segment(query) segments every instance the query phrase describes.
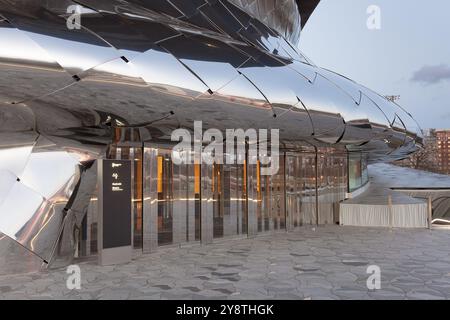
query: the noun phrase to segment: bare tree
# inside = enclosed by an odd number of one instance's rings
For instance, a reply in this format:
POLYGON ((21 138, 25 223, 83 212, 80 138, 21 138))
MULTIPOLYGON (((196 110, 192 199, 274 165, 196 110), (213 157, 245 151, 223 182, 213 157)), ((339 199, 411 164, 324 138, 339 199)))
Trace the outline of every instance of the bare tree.
POLYGON ((394 162, 397 165, 417 169, 434 172, 439 172, 440 170, 438 163, 438 148, 436 142, 430 143, 425 143, 424 148, 406 158, 406 159, 394 162))

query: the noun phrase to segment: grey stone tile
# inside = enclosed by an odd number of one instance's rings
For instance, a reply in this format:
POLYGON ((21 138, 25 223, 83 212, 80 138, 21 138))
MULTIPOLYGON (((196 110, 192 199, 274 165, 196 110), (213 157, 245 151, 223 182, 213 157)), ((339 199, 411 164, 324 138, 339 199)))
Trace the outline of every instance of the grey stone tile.
POLYGON ((404 291, 398 288, 392 287, 384 287, 382 284, 381 289, 375 290, 369 290, 368 295, 369 293, 369 296, 375 299, 384 300, 402 300, 406 298, 406 295, 404 291))
POLYGON ((67 275, 64 268, 43 273, 12 276, 0 276, 0 299, 203 299, 435 299, 450 298, 450 230, 411 230, 322 226, 313 231, 311 227, 304 227, 292 232, 266 235, 235 241, 223 241, 205 246, 196 246, 180 248, 162 248, 153 254, 140 256, 131 263, 115 266, 102 267, 89 262, 81 262, 82 276, 82 289, 69 291, 66 287, 67 275), (366 284, 367 276, 366 267, 373 264, 381 268, 381 290, 368 290, 366 284))
POLYGON ((439 291, 427 288, 424 288, 420 289, 414 289, 410 290, 407 294, 408 299, 428 300, 440 300, 445 299, 445 296, 440 292, 439 291))

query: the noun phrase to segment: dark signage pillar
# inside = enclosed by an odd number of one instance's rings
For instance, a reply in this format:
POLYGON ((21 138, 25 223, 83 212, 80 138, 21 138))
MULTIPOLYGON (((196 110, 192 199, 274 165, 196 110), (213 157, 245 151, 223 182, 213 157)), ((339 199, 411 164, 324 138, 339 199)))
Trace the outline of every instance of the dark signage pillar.
POLYGON ((99 263, 102 265, 107 265, 123 263, 131 261, 132 251, 132 209, 131 178, 131 162, 127 160, 99 160, 98 181, 99 192, 98 205, 99 212, 98 231, 98 243, 99 263))

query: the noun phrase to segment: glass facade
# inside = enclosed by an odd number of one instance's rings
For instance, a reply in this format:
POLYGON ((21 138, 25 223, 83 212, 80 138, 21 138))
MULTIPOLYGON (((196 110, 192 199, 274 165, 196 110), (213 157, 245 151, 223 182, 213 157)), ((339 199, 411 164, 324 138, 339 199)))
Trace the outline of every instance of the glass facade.
POLYGON ((352 192, 360 188, 366 184, 369 180, 368 170, 367 165, 368 165, 367 160, 367 155, 360 153, 349 153, 348 158, 349 167, 348 172, 349 176, 348 187, 349 192, 352 192))
POLYGON ((143 222, 142 222, 144 233, 142 239, 144 251, 152 251, 158 246, 178 244, 190 241, 198 241, 201 237, 201 188, 201 170, 200 166, 184 164, 178 165, 173 162, 171 149, 157 148, 144 148, 144 170, 143 181, 144 187, 143 191, 144 205, 143 222))
POLYGON ((336 154, 327 149, 322 152, 318 157, 318 176, 319 180, 318 187, 318 200, 319 224, 335 224, 339 222, 339 202, 345 199, 345 195, 347 190, 347 159, 345 155, 340 154, 336 154))
MULTIPOLYGON (((269 176, 262 174, 263 165, 258 161, 246 161, 242 164, 183 164, 179 165, 174 161, 171 149, 157 146, 143 147, 112 147, 108 156, 113 158, 133 160, 133 245, 136 253, 151 252, 162 246, 196 242, 209 243, 217 239, 232 237, 244 237, 266 232, 289 231, 304 225, 329 224, 338 223, 339 211, 339 202, 344 199, 348 180, 354 185, 362 183, 364 174, 364 159, 360 156, 349 156, 334 149, 325 148, 306 152, 287 152, 280 155, 278 173, 269 176)), ((83 228, 82 255, 96 254, 97 206, 96 199, 93 197, 83 228)))
POLYGON ((286 227, 285 205, 284 174, 284 156, 280 156, 278 172, 274 175, 268 176, 261 173, 263 167, 258 160, 255 165, 249 166, 249 186, 251 189, 249 199, 249 217, 255 217, 254 221, 256 224, 250 230, 252 235, 259 232, 282 230, 286 227))

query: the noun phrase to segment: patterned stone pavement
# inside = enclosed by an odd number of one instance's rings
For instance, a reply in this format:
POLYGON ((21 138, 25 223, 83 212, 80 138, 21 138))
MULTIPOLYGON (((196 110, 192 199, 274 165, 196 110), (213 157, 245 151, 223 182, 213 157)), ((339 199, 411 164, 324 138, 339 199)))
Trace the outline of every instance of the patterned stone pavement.
POLYGON ((0 299, 7 299, 450 299, 450 230, 393 230, 378 228, 364 228, 328 226, 316 228, 304 227, 293 232, 259 236, 251 239, 228 240, 206 246, 195 246, 161 249, 156 253, 143 256, 126 265, 102 267, 92 262, 81 262, 81 290, 68 290, 66 284, 68 275, 64 269, 35 274, 0 277, 0 299), (378 265, 381 270, 381 290, 368 290, 366 283, 368 276, 366 272, 369 265, 378 265))

